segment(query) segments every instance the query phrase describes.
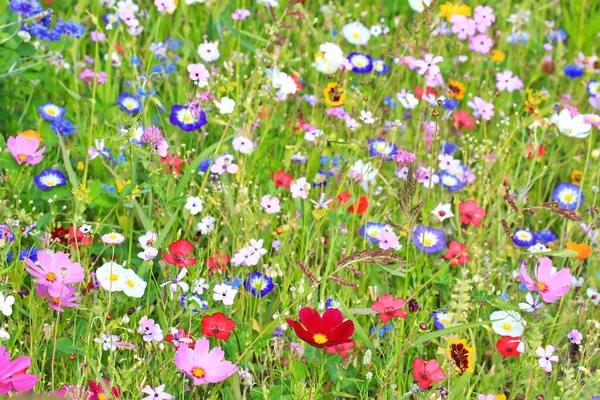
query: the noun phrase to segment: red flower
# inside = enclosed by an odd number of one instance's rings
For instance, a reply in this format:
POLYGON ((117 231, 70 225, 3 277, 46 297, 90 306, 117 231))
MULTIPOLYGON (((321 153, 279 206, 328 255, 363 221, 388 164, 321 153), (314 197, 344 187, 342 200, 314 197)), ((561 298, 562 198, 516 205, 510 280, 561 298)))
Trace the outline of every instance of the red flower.
POLYGON ((354 330, 354 323, 350 320, 344 321, 342 313, 337 308, 328 308, 322 316, 316 310, 309 307, 305 307, 300 310, 299 315, 300 323, 294 320, 286 319, 287 324, 292 327, 299 338, 311 345, 318 348, 328 347, 349 342, 354 330))
POLYGON ((290 75, 290 76, 294 81, 296 84, 297 90, 299 91, 303 89, 303 85, 302 84, 300 75, 294 74, 290 75))
MULTIPOLYGON (((91 397, 88 398, 88 400, 101 400, 108 399, 102 386, 102 385, 91 380, 89 380, 88 383, 90 390, 91 397)), ((120 395, 120 387, 110 387, 110 382, 105 378, 103 378, 105 385, 110 388, 110 391, 114 398, 118 398, 120 395)))
POLYGON ((439 95, 438 94, 438 91, 430 87, 426 87, 424 91, 422 87, 416 86, 414 88, 416 95, 417 98, 420 99, 422 98, 424 94, 432 94, 435 96, 439 95))
POLYGON ((118 43, 117 42, 114 46, 115 50, 122 56, 126 55, 125 54, 125 52, 122 46, 118 43))
POLYGON ((454 113, 453 116, 452 126, 456 128, 464 128, 470 131, 475 123, 475 119, 471 116, 467 110, 461 110, 454 113))
POLYGON ((164 340, 173 344, 177 348, 182 344, 187 344, 189 348, 193 349, 195 346, 195 338, 191 334, 187 333, 184 329, 178 328, 171 328, 171 332, 165 336, 164 340))
POLYGON ((227 265, 230 261, 230 256, 226 254, 222 254, 217 251, 215 253, 215 257, 209 258, 206 259, 206 263, 209 268, 211 273, 216 273, 220 271, 225 271, 228 269, 227 265))
POLYGON ((545 154, 545 147, 543 144, 539 145, 537 150, 537 154, 535 154, 535 147, 533 143, 529 143, 528 147, 527 158, 530 159, 535 158, 533 157, 538 157, 542 158, 545 154))
POLYGON ((234 329, 236 324, 232 319, 228 318, 221 312, 217 312, 209 316, 205 315, 202 319, 202 334, 209 336, 213 336, 219 339, 223 340, 227 340, 231 334, 230 331, 234 329))
POLYGON ((348 351, 354 348, 355 346, 355 342, 351 340, 349 342, 337 345, 331 346, 326 348, 325 352, 328 354, 334 354, 339 353, 343 358, 347 358, 348 354, 348 351))
POLYGON ((371 309, 381 314, 380 317, 381 322, 385 323, 389 320, 395 317, 406 319, 407 315, 404 311, 399 308, 403 307, 407 303, 405 299, 399 298, 394 299, 394 297, 390 294, 384 294, 376 301, 372 304, 371 309))
POLYGON ((449 260, 452 260, 451 265, 456 266, 463 264, 465 264, 471 260, 468 254, 467 247, 465 244, 462 244, 455 241, 451 241, 448 245, 448 249, 443 255, 443 257, 449 260))
POLYGON ((441 369, 437 360, 429 360, 426 364, 422 358, 416 358, 413 363, 413 368, 412 375, 417 381, 420 388, 425 389, 430 388, 433 383, 444 380, 446 376, 443 370, 441 369))
POLYGON ((521 353, 517 349, 520 342, 520 338, 518 337, 504 336, 496 342, 496 346, 497 350, 505 357, 518 357, 521 353))
POLYGON ((478 227, 482 224, 481 218, 485 217, 486 213, 485 209, 481 208, 477 204, 474 200, 468 200, 465 202, 461 202, 459 203, 460 221, 465 224, 472 224, 478 227))
POLYGON ((271 174, 274 181, 276 187, 282 187, 287 188, 289 189, 293 179, 293 176, 288 174, 283 170, 280 170, 276 173, 272 172, 271 174))
POLYGON ((56 227, 52 230, 51 235, 52 239, 59 242, 60 243, 68 243, 69 239, 68 241, 69 230, 61 226, 62 227, 56 227))
POLYGON ((340 206, 348 202, 352 197, 352 195, 347 191, 342 191, 337 197, 338 203, 340 206))
POLYGON ((160 158, 159 163, 161 164, 165 164, 165 170, 164 168, 165 173, 169 174, 173 172, 179 174, 182 172, 179 166, 183 163, 183 159, 179 157, 174 157, 170 155, 172 154, 167 154, 167 156, 162 158, 160 158))
POLYGON ((75 226, 71 226, 68 231, 68 235, 66 237, 68 243, 73 244, 76 249, 79 249, 79 245, 83 245, 87 246, 92 244, 92 236, 85 233, 81 230, 81 227, 78 227, 75 231, 75 226))
POLYGON ((369 205, 367 197, 363 195, 364 196, 360 196, 356 203, 352 205, 348 208, 348 211, 357 214, 363 214, 368 209, 369 205))
POLYGON ((163 256, 165 261, 170 264, 175 265, 180 268, 184 268, 196 263, 196 257, 186 257, 189 253, 193 252, 193 245, 187 240, 182 239, 174 242, 169 246, 169 250, 171 254, 163 252, 163 256))

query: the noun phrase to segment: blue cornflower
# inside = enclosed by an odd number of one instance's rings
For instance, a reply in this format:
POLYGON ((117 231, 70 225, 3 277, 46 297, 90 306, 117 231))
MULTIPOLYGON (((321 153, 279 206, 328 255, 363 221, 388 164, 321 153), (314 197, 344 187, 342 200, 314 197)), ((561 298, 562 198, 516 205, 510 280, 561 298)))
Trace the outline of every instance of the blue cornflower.
POLYGON ((229 280, 227 279, 223 281, 223 284, 227 285, 233 288, 233 289, 237 289, 242 285, 242 281, 240 276, 236 277, 232 280, 229 280))
POLYGON ((45 41, 49 41, 56 42, 60 41, 61 35, 57 30, 52 30, 43 24, 35 22, 28 27, 28 30, 31 35, 45 41))
POLYGON ((21 14, 25 17, 32 17, 37 15, 43 12, 43 9, 39 2, 35 0, 10 0, 8 5, 12 12, 15 13, 21 14))
POLYGON ((371 72, 373 68, 372 56, 362 53, 357 52, 353 52, 348 55, 348 61, 352 64, 353 68, 352 67, 352 72, 359 74, 365 74, 371 72))
POLYGON ((244 284, 244 288, 255 296, 258 297, 263 297, 272 291, 274 288, 273 280, 269 277, 259 272, 252 272, 247 275, 246 281, 245 279, 244 284))
POLYGON ((119 97, 116 102, 126 113, 130 114, 134 114, 140 111, 142 107, 142 103, 140 99, 136 96, 130 94, 124 91, 119 97))
POLYGON ((212 163, 212 159, 210 158, 206 158, 208 159, 203 159, 199 164, 197 168, 197 170, 201 171, 202 172, 207 172, 209 169, 212 163))
POLYGON ((53 102, 47 102, 46 104, 37 107, 41 117, 48 122, 52 122, 61 119, 66 112, 66 108, 61 107, 52 103, 53 102))
POLYGON ((85 33, 85 28, 82 24, 72 21, 60 22, 62 21, 57 21, 54 29, 58 31, 61 34, 69 35, 77 39, 82 37, 85 33))
POLYGON ((443 107, 448 110, 451 111, 452 111, 458 108, 459 106, 459 101, 456 99, 446 98, 443 103, 443 107))
POLYGON ((35 247, 29 247, 31 248, 26 248, 20 251, 19 254, 19 260, 25 260, 25 258, 29 258, 34 263, 38 261, 38 252, 41 250, 35 247))
POLYGON ((542 230, 540 231, 535 233, 536 240, 545 245, 554 242, 557 240, 557 235, 552 232, 553 231, 547 230, 542 230))
POLYGON ((459 147, 455 144, 449 142, 445 142, 443 146, 440 148, 443 150, 444 154, 450 155, 451 154, 455 151, 459 149, 459 147))
POLYGON ((584 70, 582 67, 572 64, 570 64, 565 66, 563 71, 568 78, 573 79, 579 78, 584 75, 584 70))
POLYGON ((552 195, 552 200, 559 203, 561 207, 572 211, 576 209, 578 206, 583 204, 584 200, 584 195, 580 187, 574 184, 565 182, 562 182, 557 185, 552 195))
POLYGON ((53 189, 54 187, 58 187, 66 185, 67 181, 66 177, 60 170, 48 169, 44 169, 42 172, 34 177, 34 182, 39 189, 46 191, 53 189))
POLYGON ((330 308, 340 308, 340 302, 335 300, 331 298, 328 298, 325 303, 325 308, 326 310, 330 308))
POLYGON ((68 119, 64 118, 60 118, 52 122, 50 128, 54 131, 62 136, 67 136, 71 134, 75 131, 76 127, 76 125, 72 124, 68 119))
POLYGON ((535 234, 529 231, 521 229, 522 228, 517 228, 513 235, 513 241, 515 245, 522 247, 528 247, 534 245, 536 242, 536 238, 535 234))

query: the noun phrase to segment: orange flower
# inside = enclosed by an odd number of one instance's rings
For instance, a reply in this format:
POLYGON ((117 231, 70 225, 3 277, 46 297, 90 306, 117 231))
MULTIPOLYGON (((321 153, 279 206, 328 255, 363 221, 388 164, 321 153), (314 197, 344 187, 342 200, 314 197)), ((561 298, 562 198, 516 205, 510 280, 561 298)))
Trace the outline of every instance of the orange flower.
POLYGON ((17 134, 20 136, 22 136, 28 139, 35 138, 39 141, 41 142, 43 140, 41 136, 37 131, 33 130, 27 130, 17 134))
POLYGON ((592 248, 587 244, 580 244, 573 242, 567 242, 566 244, 566 248, 573 251, 577 252, 577 259, 579 260, 583 260, 587 258, 591 255, 592 248))

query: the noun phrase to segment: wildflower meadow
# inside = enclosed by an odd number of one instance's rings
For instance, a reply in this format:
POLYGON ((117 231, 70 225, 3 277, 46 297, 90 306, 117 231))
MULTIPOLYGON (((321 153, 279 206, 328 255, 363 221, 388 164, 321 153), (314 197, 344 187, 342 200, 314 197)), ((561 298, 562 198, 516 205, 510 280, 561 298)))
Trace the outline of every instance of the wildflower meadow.
POLYGON ((594 0, 0 0, 0 398, 132 399, 155 400, 235 399, 302 400, 323 399, 600 400, 600 1, 594 0))

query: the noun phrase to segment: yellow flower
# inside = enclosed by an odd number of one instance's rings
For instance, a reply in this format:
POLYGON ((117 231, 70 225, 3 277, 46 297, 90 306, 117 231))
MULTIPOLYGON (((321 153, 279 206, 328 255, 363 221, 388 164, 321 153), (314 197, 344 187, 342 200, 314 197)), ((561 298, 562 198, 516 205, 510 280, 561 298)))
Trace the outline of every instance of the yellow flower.
POLYGON ((499 50, 492 50, 491 55, 491 60, 498 63, 504 61, 506 57, 506 54, 503 52, 499 50))
MULTIPOLYGON (((131 184, 131 180, 127 180, 123 181, 117 180, 115 183, 117 187, 117 191, 120 193, 124 188, 127 185, 131 184)), ((133 190, 131 190, 131 194, 135 196, 133 197, 139 197, 135 194, 140 191, 139 187, 137 184, 133 190)), ((126 196, 125 199, 130 199, 130 196, 126 196)))
POLYGON ((506 396, 503 394, 499 394, 501 395, 495 395, 496 400, 506 400, 506 396))
POLYGON ((458 100, 462 100, 464 98, 465 90, 465 86, 462 82, 454 80, 455 79, 449 79, 448 82, 448 87, 446 91, 446 95, 450 98, 454 98, 458 100))
POLYGON ((33 130, 27 130, 18 134, 18 136, 22 136, 28 139, 34 138, 41 142, 43 139, 39 133, 37 131, 33 130))
POLYGON ((80 160, 77 164, 76 168, 80 171, 84 170, 85 167, 83 162, 81 161, 80 160))
POLYGON ((468 346, 465 339, 456 340, 458 339, 450 339, 449 344, 447 350, 447 356, 454 361, 456 367, 461 376, 465 371, 474 372, 474 349, 468 346))
POLYGON ((335 106, 339 106, 343 105, 346 97, 344 89, 336 82, 331 82, 327 84, 327 87, 323 90, 324 96, 324 100, 327 105, 335 106))
POLYGON ((450 21, 452 15, 455 14, 462 15, 467 17, 471 17, 471 9, 468 5, 457 2, 456 3, 450 2, 446 2, 440 6, 440 12, 443 17, 450 21))
POLYGON ((571 177, 570 177, 573 184, 577 184, 578 185, 580 184, 580 180, 583 175, 583 172, 579 170, 574 170, 571 175, 571 177))
POLYGON ((72 193, 76 198, 77 200, 82 202, 86 204, 90 204, 91 202, 90 190, 86 185, 82 183, 77 189, 72 189, 72 193))

